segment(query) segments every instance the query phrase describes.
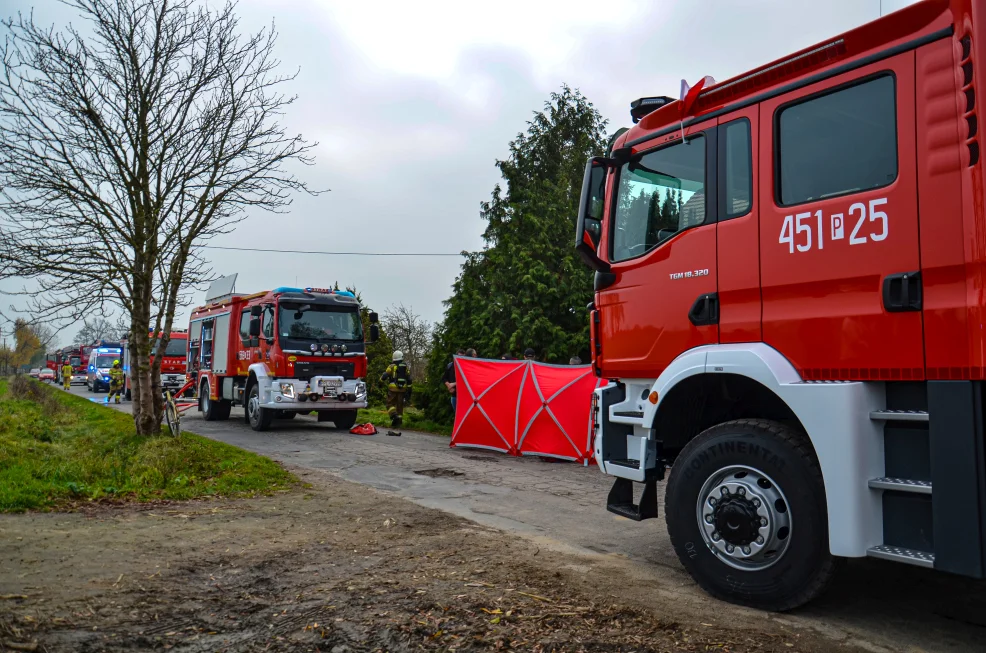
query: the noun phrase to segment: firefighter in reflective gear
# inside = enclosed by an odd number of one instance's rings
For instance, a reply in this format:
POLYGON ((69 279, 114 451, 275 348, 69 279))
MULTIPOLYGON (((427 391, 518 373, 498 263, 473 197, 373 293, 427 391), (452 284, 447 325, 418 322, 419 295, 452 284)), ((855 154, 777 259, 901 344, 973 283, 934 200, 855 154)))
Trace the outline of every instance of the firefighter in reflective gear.
POLYGON ((65 390, 69 390, 70 388, 72 377, 72 365, 67 361, 63 363, 61 370, 62 375, 63 387, 65 390))
POLYGON ((105 401, 108 403, 110 399, 115 397, 115 404, 121 403, 121 399, 124 383, 124 374, 119 360, 114 360, 113 365, 109 372, 110 376, 110 380, 109 393, 105 401))
POLYGON ((392 358, 392 363, 381 377, 381 381, 388 383, 387 406, 392 428, 400 428, 402 424, 402 418, 405 402, 409 400, 412 388, 412 381, 410 373, 403 359, 403 352, 395 351, 392 358))

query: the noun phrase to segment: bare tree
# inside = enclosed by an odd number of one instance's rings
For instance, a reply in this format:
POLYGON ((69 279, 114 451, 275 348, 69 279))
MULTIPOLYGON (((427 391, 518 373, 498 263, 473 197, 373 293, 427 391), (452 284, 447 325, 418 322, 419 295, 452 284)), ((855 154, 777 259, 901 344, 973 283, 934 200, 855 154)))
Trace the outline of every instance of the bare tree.
POLYGON ((407 307, 401 304, 387 308, 382 316, 382 322, 395 350, 401 350, 414 380, 423 380, 431 347, 432 325, 415 313, 411 307, 407 307))
POLYGON ((2 22, 7 32, 0 65, 0 275, 30 279, 19 293, 30 298, 30 311, 44 319, 63 317, 75 320, 115 304, 128 316, 135 361, 133 372, 134 419, 139 434, 156 434, 161 420, 160 354, 150 363, 152 335, 162 331, 157 352, 167 348, 176 308, 189 302, 188 291, 213 275, 198 253, 203 242, 230 229, 248 206, 276 212, 290 205, 292 191, 313 192, 288 169, 294 164, 311 164, 312 143, 286 133, 279 119, 294 99, 279 90, 293 75, 278 75, 273 27, 242 38, 232 2, 217 10, 194 0, 61 0, 89 23, 87 30, 43 28, 24 15, 2 22))
POLYGON ((103 340, 114 340, 118 338, 120 334, 120 330, 107 318, 101 316, 97 316, 92 318, 88 318, 83 321, 83 326, 76 336, 75 342, 82 344, 91 344, 103 340))

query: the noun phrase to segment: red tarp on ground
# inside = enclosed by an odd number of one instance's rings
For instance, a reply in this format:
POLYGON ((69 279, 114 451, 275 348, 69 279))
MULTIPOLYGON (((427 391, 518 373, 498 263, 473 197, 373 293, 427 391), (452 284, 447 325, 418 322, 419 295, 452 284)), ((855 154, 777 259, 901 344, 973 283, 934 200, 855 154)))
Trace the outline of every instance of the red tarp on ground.
POLYGON ((590 366, 559 366, 527 361, 503 361, 456 357, 457 406, 451 446, 485 448, 515 455, 542 455, 583 462, 592 457, 590 410, 592 392, 600 381, 593 374, 590 366))

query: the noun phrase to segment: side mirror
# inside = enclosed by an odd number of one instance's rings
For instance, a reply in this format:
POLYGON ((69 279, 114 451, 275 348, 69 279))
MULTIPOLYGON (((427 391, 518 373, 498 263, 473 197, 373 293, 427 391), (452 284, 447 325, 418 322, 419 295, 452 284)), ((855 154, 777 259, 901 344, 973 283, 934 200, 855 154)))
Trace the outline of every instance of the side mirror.
POLYGON ((601 157, 594 157, 587 162, 583 183, 576 229, 576 249, 585 264, 591 269, 598 271, 607 271, 611 268, 608 263, 599 258, 597 251, 601 240, 605 198, 606 180, 609 170, 616 166, 617 162, 613 159, 601 157))
POLYGON ((263 308, 261 305, 255 305, 250 308, 250 314, 254 317, 258 317, 262 314, 263 308))
POLYGON ((379 339, 380 333, 378 325, 374 323, 370 325, 370 342, 373 343, 377 342, 379 339))
POLYGON ((249 334, 251 338, 255 338, 260 336, 261 330, 261 323, 259 317, 255 317, 250 320, 249 327, 249 334))
POLYGON ((377 313, 375 312, 370 312, 369 315, 369 321, 371 325, 376 325, 379 321, 379 317, 377 313))

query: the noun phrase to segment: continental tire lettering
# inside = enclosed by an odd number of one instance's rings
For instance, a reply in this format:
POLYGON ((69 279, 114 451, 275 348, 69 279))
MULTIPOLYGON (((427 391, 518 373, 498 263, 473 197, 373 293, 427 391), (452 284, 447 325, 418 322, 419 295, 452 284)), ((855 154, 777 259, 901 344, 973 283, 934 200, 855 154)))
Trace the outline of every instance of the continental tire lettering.
POLYGON ((776 469, 783 470, 785 466, 784 460, 771 450, 762 445, 739 441, 741 442, 722 442, 715 444, 700 452, 693 458, 685 472, 686 478, 690 478, 708 462, 721 456, 738 453, 750 456, 772 466, 776 469))

